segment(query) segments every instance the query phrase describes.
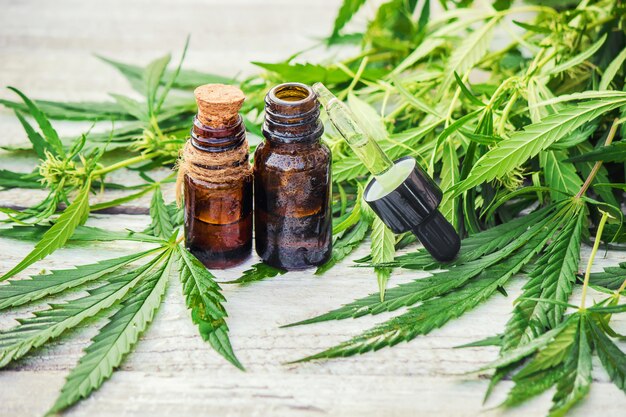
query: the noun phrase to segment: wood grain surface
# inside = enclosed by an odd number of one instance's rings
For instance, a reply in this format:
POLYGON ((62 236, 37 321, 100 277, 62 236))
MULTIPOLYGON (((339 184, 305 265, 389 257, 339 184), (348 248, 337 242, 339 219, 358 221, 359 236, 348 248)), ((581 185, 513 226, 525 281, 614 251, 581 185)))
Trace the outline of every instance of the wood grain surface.
MULTIPOLYGON (((385 315, 285 329, 278 326, 315 315, 377 290, 375 275, 369 269, 353 268, 351 260, 366 255, 369 246, 365 244, 348 259, 320 278, 308 271, 292 273, 244 287, 224 285, 232 343, 247 372, 237 371, 200 339, 186 312, 179 282, 172 278, 165 301, 151 326, 117 372, 95 394, 67 412, 68 416, 403 416, 543 416, 549 410, 551 391, 524 405, 506 412, 494 408, 504 397, 512 382, 504 381, 486 405, 481 402, 489 380, 486 374, 464 374, 496 358, 496 348, 453 349, 457 346, 501 332, 523 281, 517 278, 508 298, 499 294, 485 304, 427 336, 375 353, 351 358, 298 365, 282 364, 335 344, 391 316, 385 315)), ((330 31, 339 1, 250 0, 206 1, 197 0, 169 1, 0 0, 0 84, 17 86, 32 97, 63 100, 104 100, 109 92, 133 94, 123 77, 94 57, 94 53, 141 64, 170 51, 178 54, 188 33, 193 35, 186 67, 227 75, 255 71, 249 61, 275 62, 307 46, 330 31)), ((0 417, 42 416, 52 404, 67 375, 102 322, 97 321, 72 331, 0 372, 0 417)), ((127 254, 142 248, 140 243, 110 243, 66 247, 20 274, 20 278, 36 272, 127 254)), ((594 357, 594 382, 589 397, 569 415, 573 416, 623 417, 626 409, 626 397, 611 382, 594 357)), ((93 215, 87 224, 116 230, 144 228, 150 220, 145 214, 93 215)), ((10 269, 30 250, 33 245, 0 237, 0 272, 10 269)), ((0 109, 0 145, 24 143, 25 135, 12 113, 0 109)), ((0 205, 25 206, 43 197, 38 191, 11 190, 0 192, 0 205)), ((37 161, 29 156, 0 153, 0 167, 28 172, 37 161)), ((15 325, 14 319, 31 313, 32 307, 0 313, 0 330, 15 325)), ((624 252, 601 253, 594 269, 626 260, 624 252)), ((221 281, 233 279, 258 259, 254 257, 243 266, 215 273, 221 281)), ((389 281, 391 286, 423 275, 414 271, 398 270, 389 281)), ((63 134, 79 133, 85 126, 62 122, 54 123, 63 134)), ((138 180, 129 171, 116 173, 112 180, 131 183, 138 180)), ((126 212, 146 212, 148 200, 139 200, 126 212)), ((626 331, 624 315, 614 321, 617 330, 626 331)), ((107 192, 99 201, 113 199, 120 192, 107 192)), ((0 90, 0 97, 13 97, 9 91, 0 90)), ((173 199, 173 189, 167 188, 166 199, 173 199)), ((582 266, 590 250, 584 247, 582 266)))

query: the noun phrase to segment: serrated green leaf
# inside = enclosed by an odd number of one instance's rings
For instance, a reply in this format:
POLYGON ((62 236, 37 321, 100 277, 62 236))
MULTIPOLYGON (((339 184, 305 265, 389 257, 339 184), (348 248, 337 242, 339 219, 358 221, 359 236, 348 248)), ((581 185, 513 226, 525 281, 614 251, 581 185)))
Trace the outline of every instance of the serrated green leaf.
POLYGON ((72 203, 67 207, 59 217, 54 225, 45 233, 32 251, 19 263, 9 271, 0 277, 0 281, 4 280, 23 270, 32 264, 42 259, 64 245, 71 236, 76 228, 85 221, 89 213, 89 195, 91 183, 88 179, 85 183, 72 203))
POLYGON ((439 206, 439 210, 452 225, 457 225, 457 217, 459 206, 458 198, 453 197, 448 193, 447 195, 445 191, 454 186, 460 179, 459 164, 456 148, 450 141, 445 141, 443 148, 440 188, 444 191, 444 196, 439 206))
POLYGON ((617 290, 626 279, 626 261, 616 266, 604 267, 604 271, 602 272, 591 273, 590 278, 590 284, 595 285, 614 290, 617 290))
POLYGON ((298 362, 318 359, 351 356, 393 345, 403 341, 408 341, 442 326, 450 320, 459 317, 491 296, 538 253, 551 236, 550 231, 544 231, 531 239, 527 244, 509 258, 499 264, 488 267, 478 276, 459 289, 445 294, 438 298, 429 298, 417 307, 410 308, 407 312, 377 326, 348 341, 319 353, 300 360, 298 362))
POLYGON ((65 156, 63 145, 57 133, 50 123, 46 116, 27 96, 17 89, 13 87, 9 87, 7 88, 19 95, 27 107, 29 112, 37 122, 47 142, 56 155, 63 157, 65 156))
POLYGON ((9 280, 6 284, 0 286, 0 310, 25 304, 49 295, 60 293, 68 289, 77 287, 89 282, 95 281, 109 274, 115 273, 125 266, 155 251, 149 250, 130 255, 101 261, 92 264, 78 265, 71 269, 53 270, 47 274, 33 275, 28 279, 9 280))
POLYGON ((459 195, 463 192, 483 183, 505 175, 521 165, 529 159, 581 126, 607 112, 626 104, 626 98, 621 95, 613 99, 591 100, 575 105, 564 106, 559 113, 549 115, 539 122, 529 125, 522 131, 514 132, 509 139, 503 140, 478 160, 472 169, 468 177, 453 189, 454 195, 459 195))
POLYGON ((444 92, 448 89, 454 80, 454 74, 464 74, 472 68, 473 68, 488 51, 496 24, 500 20, 500 16, 495 16, 481 26, 464 39, 458 47, 453 50, 446 67, 443 80, 439 87, 439 97, 443 96, 444 92))
MULTIPOLYGON (((384 223, 377 215, 373 220, 371 238, 371 246, 372 262, 375 264, 384 264, 393 260, 395 253, 395 235, 384 223)), ((381 302, 384 301, 385 291, 388 279, 390 278, 391 272, 390 268, 384 267, 375 267, 375 271, 377 276, 380 298, 381 302)))
POLYGON ((340 30, 349 22, 356 13, 366 2, 366 0, 344 0, 335 19, 331 39, 339 35, 340 30))
POLYGON ((626 60, 626 48, 624 48, 606 68, 603 74, 598 87, 599 90, 607 90, 618 72, 621 68, 624 72, 624 65, 623 65, 626 60))
POLYGON ((569 158, 568 161, 575 162, 594 162, 598 161, 609 162, 626 162, 626 141, 618 141, 606 146, 600 147, 580 155, 569 158))
POLYGON ((248 269, 243 272, 241 276, 235 280, 223 282, 226 284, 233 284, 246 285, 250 283, 259 281, 281 275, 285 274, 287 271, 277 268, 271 266, 262 262, 253 265, 248 269))
POLYGON ((547 218, 535 223, 515 240, 507 245, 502 249, 480 258, 472 260, 426 278, 419 279, 387 290, 385 299, 382 303, 378 293, 354 301, 332 311, 310 319, 290 324, 286 327, 313 323, 331 320, 339 320, 371 314, 378 314, 386 311, 390 311, 438 296, 442 295, 462 286, 491 266, 497 266, 498 262, 505 259, 517 250, 525 246, 537 236, 545 232, 544 228, 550 223, 551 219, 547 218))
POLYGON ((23 127, 26 133, 28 138, 32 145, 34 151, 39 159, 43 160, 47 159, 46 151, 53 153, 53 151, 51 147, 39 133, 35 131, 33 127, 28 123, 20 112, 16 110, 15 114, 18 119, 23 127))
POLYGON ((146 113, 145 104, 138 101, 129 97, 123 95, 110 93, 110 96, 114 98, 117 103, 129 114, 141 121, 145 122, 149 122, 149 117, 147 111, 146 113))
MULTIPOLYGON (((210 83, 222 83, 229 84, 233 83, 233 77, 225 77, 213 74, 190 70, 182 70, 177 76, 173 85, 174 88, 187 89, 193 90, 199 85, 210 83)), ((96 55, 99 59, 115 68, 123 74, 129 81, 134 88, 141 93, 145 94, 145 87, 142 78, 145 69, 140 66, 125 63, 96 55)), ((166 70, 160 82, 164 84, 166 79, 170 81, 175 71, 166 70)))
POLYGON ((157 93, 159 86, 161 83, 167 67, 171 59, 171 55, 168 55, 154 60, 147 65, 142 75, 143 82, 145 86, 146 97, 148 108, 148 114, 151 118, 154 114, 154 110, 157 104, 157 93))
POLYGON ((281 81, 288 81, 297 80, 302 83, 311 84, 317 82, 321 82, 328 85, 339 84, 351 80, 351 76, 334 66, 325 66, 309 63, 272 63, 252 62, 253 64, 277 75, 281 81))
POLYGON ((503 346, 503 352, 512 349, 528 342, 548 329, 554 327, 561 322, 565 308, 562 304, 567 302, 572 290, 572 286, 575 281, 580 257, 580 248, 582 232, 585 219, 584 210, 581 209, 578 213, 564 213, 566 223, 544 254, 535 264, 529 275, 529 281, 524 285, 522 294, 517 300, 511 317, 505 327, 503 346), (555 301, 553 303, 536 299, 555 301))
POLYGON ((86 319, 112 306, 129 292, 158 261, 162 256, 157 256, 151 261, 137 270, 109 277, 103 285, 95 289, 88 291, 88 295, 60 304, 51 304, 49 309, 35 312, 33 317, 18 320, 20 325, 0 333, 0 368, 23 356, 32 349, 42 345, 51 339, 57 337, 67 330, 76 326, 86 319))
POLYGON ((558 334, 565 329, 565 328, 571 320, 579 320, 578 316, 570 316, 570 317, 553 329, 533 339, 527 343, 502 353, 498 359, 478 369, 477 371, 483 371, 489 369, 501 368, 517 362, 522 359, 527 357, 551 343, 558 334))
POLYGON ((626 356, 619 348, 603 331, 593 320, 589 320, 590 333, 592 338, 595 349, 604 367, 612 380, 617 387, 626 392, 626 356))
POLYGON ((174 228, 171 217, 163 198, 162 192, 160 187, 155 187, 150 206, 150 214, 152 221, 146 232, 165 239, 169 238, 172 235, 174 228))
POLYGON ((553 399, 553 404, 548 415, 550 417, 562 417, 568 412, 570 408, 588 394, 592 380, 592 348, 588 340, 588 319, 583 314, 580 318, 578 328, 571 348, 564 363, 564 376, 557 383, 557 389, 553 399))
POLYGON ((573 164, 565 161, 568 155, 563 151, 551 150, 547 150, 540 153, 540 164, 544 171, 544 175, 546 183, 550 188, 550 196, 552 201, 558 201, 575 195, 581 188, 583 183, 573 164))
POLYGON ((595 54, 602 46, 606 40, 607 36, 605 33, 599 40, 589 47, 584 49, 582 52, 562 63, 544 72, 545 75, 553 75, 558 74, 566 70, 576 66, 584 62, 595 54))
POLYGON ((527 377, 538 372, 547 370, 554 367, 561 365, 568 354, 571 346, 573 345, 578 328, 578 322, 572 319, 557 336, 546 346, 537 353, 532 360, 525 365, 513 378, 516 381, 527 377))
POLYGON ((227 316, 226 311, 222 304, 225 300, 221 293, 219 285, 215 282, 215 278, 204 266, 201 262, 186 249, 177 245, 179 255, 180 277, 187 307, 191 310, 192 321, 198 326, 200 334, 204 341, 208 341, 216 351, 235 366, 243 370, 243 366, 239 361, 233 351, 228 335, 228 328, 225 320, 227 316))
POLYGON ((8 170, 0 169, 0 187, 5 188, 17 188, 38 189, 45 188, 39 180, 41 179, 38 174, 33 174, 13 172, 8 170))
POLYGON ((535 373, 525 378, 516 379, 515 384, 508 393, 506 399, 501 405, 505 407, 511 407, 519 405, 527 400, 544 392, 556 384, 564 375, 563 367, 560 366, 535 373))
MULTIPOLYGON (((131 116, 115 102, 89 102, 85 101, 79 102, 63 102, 44 100, 33 100, 36 105, 49 119, 83 121, 104 120, 132 120, 131 116)), ((9 100, 0 99, 0 104, 12 109, 22 112, 29 112, 28 107, 22 103, 9 100)))
POLYGON ((92 340, 92 342, 85 350, 77 365, 69 374, 59 396, 48 413, 56 413, 65 409, 81 399, 86 397, 101 386, 103 382, 111 376, 115 368, 119 366, 126 355, 131 351, 141 335, 152 321, 165 293, 175 258, 170 248, 167 256, 160 267, 153 271, 149 272, 133 292, 124 299, 119 310, 110 318, 108 322, 92 340))

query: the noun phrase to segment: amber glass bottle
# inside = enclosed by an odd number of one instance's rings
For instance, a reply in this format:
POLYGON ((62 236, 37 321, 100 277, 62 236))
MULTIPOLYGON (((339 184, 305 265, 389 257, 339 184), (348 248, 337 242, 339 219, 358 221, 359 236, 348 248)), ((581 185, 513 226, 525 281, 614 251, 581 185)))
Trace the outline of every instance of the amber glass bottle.
POLYGON ((319 119, 319 105, 313 91, 306 84, 288 83, 274 87, 267 95, 265 101, 266 116, 263 131, 266 141, 259 145, 255 153, 254 169, 255 185, 255 244, 257 253, 267 264, 286 269, 301 269, 322 264, 329 259, 332 247, 331 190, 331 152, 320 140, 324 128, 319 119))
POLYGON ((181 167, 184 171, 185 227, 186 246, 207 268, 226 268, 241 263, 250 255, 252 244, 252 230, 253 178, 248 156, 248 146, 244 124, 238 113, 244 99, 243 93, 235 87, 217 84, 210 84, 196 88, 195 94, 199 110, 194 120, 190 139, 185 147, 181 167))

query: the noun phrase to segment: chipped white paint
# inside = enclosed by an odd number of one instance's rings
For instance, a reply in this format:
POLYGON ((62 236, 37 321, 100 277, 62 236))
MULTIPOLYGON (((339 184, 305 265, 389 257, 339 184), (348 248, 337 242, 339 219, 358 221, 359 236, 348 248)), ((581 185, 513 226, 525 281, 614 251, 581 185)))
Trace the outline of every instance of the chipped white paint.
MULTIPOLYGON (((453 347, 501 332, 522 281, 518 279, 509 299, 499 295, 473 311, 425 337, 374 353, 352 358, 294 366, 281 364, 335 344, 392 315, 384 315, 280 330, 280 325, 318 314, 376 290, 376 279, 369 269, 354 269, 348 259, 322 277, 313 276, 311 271, 292 273, 245 287, 224 286, 233 346, 248 372, 242 373, 228 364, 198 337, 185 309, 179 284, 173 279, 165 301, 150 329, 121 367, 100 390, 67 413, 72 416, 296 416, 319 415, 346 416, 541 416, 549 409, 550 393, 507 413, 490 408, 502 400, 511 383, 505 381, 485 407, 480 403, 488 382, 483 375, 462 374, 496 358, 496 348, 453 349, 453 347)), ((223 74, 251 70, 248 60, 276 61, 309 44, 308 38, 328 33, 338 1, 186 1, 85 2, 73 0, 56 1, 3 1, 0 17, 0 82, 19 87, 33 96, 54 99, 104 99, 104 91, 131 92, 120 75, 93 58, 91 51, 128 61, 144 62, 168 50, 178 51, 187 32, 193 33, 188 66, 223 74)), ((0 415, 16 417, 42 415, 52 403, 65 378, 96 329, 84 326, 0 372, 0 415)), ((63 249, 19 275, 84 263, 140 250, 141 243, 103 243, 96 246, 74 246, 63 249)), ((626 399, 595 361, 594 384, 588 399, 570 416, 623 416, 626 399)), ((149 222, 145 215, 94 215, 88 224, 101 227, 141 230, 149 222)), ((0 238, 0 271, 6 271, 31 249, 31 244, 0 238)), ((20 127, 9 111, 1 110, 1 144, 17 144, 25 139, 20 127)), ((36 202, 41 193, 20 190, 0 192, 0 204, 28 205, 36 202)), ((0 154, 0 167, 28 171, 35 161, 31 158, 0 154)), ((30 307, 0 314, 0 328, 5 329, 15 324, 14 319, 29 313, 30 307)), ((626 260, 626 253, 610 252, 597 261, 596 268, 626 260)), ((232 279, 258 259, 254 258, 241 267, 216 273, 221 280, 232 279)), ((398 271, 390 280, 391 285, 420 276, 415 271, 398 271)), ((80 131, 74 125, 59 123, 62 133, 80 131)), ((367 243, 349 259, 355 259, 367 253, 367 243)), ((614 325, 624 333, 626 322, 622 316, 614 325)), ((113 199, 120 195, 109 191, 97 201, 113 199)), ((115 180, 132 181, 123 172, 115 180)), ((148 201, 132 203, 145 208, 148 201)), ((585 261, 589 249, 582 251, 585 261)), ((165 196, 173 196, 169 187, 165 196)))

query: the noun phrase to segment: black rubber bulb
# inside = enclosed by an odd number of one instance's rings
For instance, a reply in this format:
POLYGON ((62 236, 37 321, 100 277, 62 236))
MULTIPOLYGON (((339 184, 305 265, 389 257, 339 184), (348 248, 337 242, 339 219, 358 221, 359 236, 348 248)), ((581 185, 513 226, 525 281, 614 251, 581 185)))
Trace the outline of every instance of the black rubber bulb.
POLYGON ((459 252, 461 243, 460 239, 454 228, 438 210, 442 197, 442 192, 435 182, 420 167, 412 157, 404 157, 394 162, 394 165, 409 165, 408 175, 394 190, 384 190, 375 178, 367 186, 364 195, 364 199, 387 226, 395 233, 413 232, 432 256, 439 261, 446 262, 453 260, 459 252))

